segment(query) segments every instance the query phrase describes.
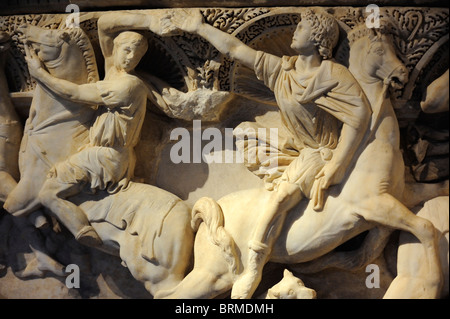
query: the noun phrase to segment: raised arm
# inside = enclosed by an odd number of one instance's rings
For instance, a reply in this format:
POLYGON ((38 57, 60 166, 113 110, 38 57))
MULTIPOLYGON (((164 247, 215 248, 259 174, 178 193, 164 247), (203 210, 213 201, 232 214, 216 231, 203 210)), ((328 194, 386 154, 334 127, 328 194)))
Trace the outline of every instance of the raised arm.
POLYGON ((107 13, 101 16, 98 21, 98 27, 99 41, 102 52, 105 59, 105 66, 106 70, 112 65, 113 42, 114 38, 122 31, 133 30, 149 30, 154 33, 161 35, 163 32, 167 32, 161 22, 162 18, 158 15, 153 15, 141 13, 114 12, 112 13, 107 13))
POLYGON ((212 44, 218 51, 234 60, 235 60, 252 69, 254 69, 255 59, 256 61, 257 51, 246 45, 235 37, 220 30, 219 30, 203 21, 203 17, 198 9, 190 11, 184 10, 180 10, 175 13, 171 20, 178 28, 184 31, 200 35, 202 37, 212 44))

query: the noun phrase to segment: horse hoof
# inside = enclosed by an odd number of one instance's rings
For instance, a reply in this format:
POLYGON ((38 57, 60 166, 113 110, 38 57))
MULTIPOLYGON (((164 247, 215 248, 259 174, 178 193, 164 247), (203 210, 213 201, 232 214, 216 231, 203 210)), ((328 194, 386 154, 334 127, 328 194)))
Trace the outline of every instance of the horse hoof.
POLYGON ((251 297, 251 293, 254 283, 256 280, 256 275, 252 275, 250 272, 246 272, 248 273, 243 274, 234 284, 232 288, 231 297, 233 299, 248 299, 251 297))
POLYGON ((77 234, 76 238, 78 242, 82 244, 90 247, 94 247, 94 248, 102 245, 103 243, 101 239, 97 233, 92 226, 86 226, 82 228, 82 230, 77 234))

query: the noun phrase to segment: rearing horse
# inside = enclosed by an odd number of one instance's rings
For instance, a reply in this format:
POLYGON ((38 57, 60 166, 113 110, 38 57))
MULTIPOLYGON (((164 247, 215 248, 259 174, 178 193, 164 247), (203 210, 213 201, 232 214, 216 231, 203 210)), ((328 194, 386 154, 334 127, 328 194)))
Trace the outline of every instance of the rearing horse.
MULTIPOLYGON (((406 82, 407 73, 400 67, 393 72, 388 68, 379 70, 378 65, 390 65, 379 61, 397 59, 390 54, 391 50, 386 51, 380 43, 380 39, 384 44, 393 48, 392 39, 384 34, 375 32, 362 25, 355 28, 348 33, 349 41, 351 47, 350 54, 350 70, 361 85, 373 106, 377 101, 377 94, 383 90, 381 81, 374 81, 374 78, 385 79, 395 88, 400 88, 402 83, 406 82), (361 55, 365 50, 369 50, 373 54, 361 55), (368 78, 367 74, 373 75, 368 78)), ((386 227, 377 227, 370 230, 362 244, 357 250, 346 252, 333 252, 307 263, 293 267, 298 271, 302 273, 318 272, 331 267, 349 270, 360 269, 373 261, 382 253, 394 229, 386 227)), ((397 198, 407 207, 411 209, 422 203, 427 202, 438 196, 448 196, 448 180, 443 182, 430 184, 422 183, 400 182, 404 186, 390 191, 397 198)), ((392 283, 386 295, 391 296, 391 291, 396 285, 392 283)), ((414 288, 409 290, 413 292, 414 288)))
MULTIPOLYGON (((37 209, 40 205, 36 199, 39 191, 45 180, 49 169, 56 163, 66 158, 88 142, 89 128, 94 117, 95 110, 87 106, 58 98, 37 83, 34 93, 28 119, 26 120, 19 156, 19 167, 21 178, 17 185, 8 196, 3 208, 15 216, 25 215, 37 209)), ((21 28, 28 44, 32 45, 50 73, 56 77, 80 84, 98 81, 97 67, 94 53, 89 38, 80 28, 73 28, 65 30, 48 30, 34 26, 28 25, 21 28)))
MULTIPOLYGON (((408 78, 406 69, 396 56, 393 45, 385 35, 367 33, 352 44, 351 68, 357 80, 370 85, 369 97, 373 113, 370 128, 367 132, 355 158, 356 162, 350 170, 345 180, 340 184, 330 188, 326 202, 321 212, 314 211, 313 204, 304 200, 291 210, 287 216, 284 226, 273 248, 269 261, 280 263, 295 264, 310 261, 322 256, 356 235, 379 226, 404 230, 416 236, 423 245, 426 258, 424 262, 430 271, 425 294, 427 298, 435 298, 439 295, 442 279, 434 226, 427 220, 416 216, 400 202, 404 187, 404 165, 399 144, 400 133, 397 120, 388 95, 389 86, 398 88, 405 84, 408 78), (367 60, 363 68, 358 63, 362 59, 367 60), (359 67, 359 72, 354 71, 359 67)), ((178 286, 173 289, 159 292, 155 297, 168 298, 213 298, 230 290, 245 264, 247 257, 247 247, 256 218, 270 197, 269 192, 263 189, 250 189, 230 194, 216 201, 209 198, 201 198, 193 207, 193 226, 198 229, 194 246, 195 267, 178 286)))

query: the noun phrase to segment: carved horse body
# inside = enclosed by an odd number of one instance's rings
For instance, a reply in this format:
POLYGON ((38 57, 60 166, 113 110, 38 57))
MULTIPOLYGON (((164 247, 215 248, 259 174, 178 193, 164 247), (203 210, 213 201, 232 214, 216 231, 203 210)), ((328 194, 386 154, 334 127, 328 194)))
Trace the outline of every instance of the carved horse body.
POLYGON ((123 265, 127 267, 134 278, 144 283, 145 288, 153 295, 162 290, 173 288, 183 279, 190 264, 194 239, 194 233, 190 225, 191 216, 189 207, 178 197, 162 189, 151 185, 131 182, 127 189, 111 195, 105 192, 94 195, 80 194, 70 199, 85 211, 90 222, 103 241, 103 246, 99 249, 111 254, 120 257, 123 265))
MULTIPOLYGON (((269 261, 281 263, 294 264, 311 261, 328 253, 341 244, 362 232, 376 228, 394 228, 404 230, 413 234, 419 239, 424 248, 426 258, 424 262, 428 268, 430 275, 425 295, 429 298, 435 298, 439 293, 441 282, 441 274, 435 238, 435 229, 430 222, 413 214, 399 201, 404 191, 404 165, 399 146, 399 126, 388 95, 388 84, 398 87, 407 81, 407 70, 396 56, 391 42, 383 35, 362 37, 351 46, 352 54, 365 59, 365 65, 352 65, 349 69, 354 71, 355 79, 371 84, 369 98, 373 113, 371 125, 360 148, 356 162, 345 180, 341 184, 330 188, 326 202, 321 212, 314 211, 312 204, 305 200, 301 202, 289 212, 282 231, 274 246, 269 261), (360 68, 357 73, 354 67, 360 68)), ((212 298, 229 291, 247 259, 247 246, 250 240, 254 222, 270 197, 268 191, 261 189, 250 189, 230 194, 216 201, 209 198, 202 198, 193 206, 193 226, 198 229, 194 245, 195 267, 178 286, 173 289, 159 292, 155 297, 168 298, 212 298)), ((355 57, 350 62, 361 61, 355 57)))
MULTIPOLYGON (((21 178, 17 185, 8 196, 4 206, 7 211, 17 216, 29 214, 40 206, 36 199, 39 191, 45 180, 49 169, 57 162, 61 161, 77 151, 80 147, 88 142, 89 127, 96 111, 86 105, 82 105, 58 98, 37 83, 34 93, 28 119, 25 124, 24 135, 22 139, 19 155, 19 167, 21 178)), ((47 30, 31 25, 21 29, 27 40, 38 52, 50 74, 56 77, 80 84, 97 81, 98 77, 93 50, 88 38, 81 29, 57 30, 47 30)))
MULTIPOLYGON (((45 180, 49 169, 55 163, 74 153, 82 144, 87 142, 89 125, 95 110, 60 99, 57 99, 37 83, 35 88, 28 118, 25 124, 24 133, 19 140, 20 147, 18 151, 18 168, 20 175, 20 179, 9 182, 4 205, 5 210, 17 217, 13 219, 30 246, 36 257, 17 275, 21 277, 40 276, 49 271, 57 275, 63 275, 63 266, 51 258, 39 233, 32 225, 40 226, 44 224, 37 195, 45 180), (26 218, 31 214, 30 219, 26 218)), ((88 38, 81 29, 61 30, 47 30, 33 26, 22 26, 19 30, 25 37, 28 43, 38 51, 40 57, 51 74, 80 84, 98 80, 96 66, 92 48, 88 38)))

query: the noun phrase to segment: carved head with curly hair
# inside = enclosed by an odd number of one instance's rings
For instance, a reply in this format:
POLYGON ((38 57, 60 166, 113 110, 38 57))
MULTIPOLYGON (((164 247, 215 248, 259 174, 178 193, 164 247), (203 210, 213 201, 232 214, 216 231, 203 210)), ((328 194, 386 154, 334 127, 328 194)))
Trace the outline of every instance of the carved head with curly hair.
POLYGON ((338 41, 339 35, 339 30, 338 25, 333 16, 325 12, 314 12, 308 9, 301 14, 301 21, 298 23, 297 28, 294 34, 291 47, 300 53, 306 53, 311 50, 317 49, 320 55, 324 59, 328 59, 332 58, 332 52, 338 41))

